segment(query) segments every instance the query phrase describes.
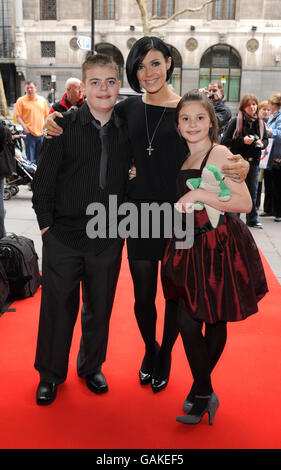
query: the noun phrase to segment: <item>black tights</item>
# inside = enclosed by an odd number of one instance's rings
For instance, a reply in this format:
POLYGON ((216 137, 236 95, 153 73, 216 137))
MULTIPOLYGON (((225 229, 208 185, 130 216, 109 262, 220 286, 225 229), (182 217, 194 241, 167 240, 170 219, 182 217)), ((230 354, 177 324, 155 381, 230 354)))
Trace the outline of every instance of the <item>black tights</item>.
MULTIPOLYGON (((145 344, 147 354, 153 354, 155 349, 156 327, 157 313, 155 303, 157 289, 158 271, 158 261, 144 260, 129 260, 129 264, 134 286, 135 304, 134 306, 136 319, 143 339, 145 344)), ((172 301, 166 301, 163 337, 159 357, 168 359, 179 332, 179 328, 177 320, 177 303, 172 301)), ((163 360, 163 370, 167 366, 163 360)), ((161 375, 162 373, 159 369, 158 373, 161 375)), ((165 369, 163 373, 165 376, 165 369)))
POLYGON ((188 397, 192 402, 194 395, 201 395, 203 396, 210 395, 213 391, 211 380, 211 373, 218 361, 225 347, 227 336, 226 322, 218 322, 214 324, 205 324, 205 335, 202 333, 203 323, 195 320, 185 311, 180 308, 178 314, 180 331, 184 347, 194 380, 191 391, 188 397))

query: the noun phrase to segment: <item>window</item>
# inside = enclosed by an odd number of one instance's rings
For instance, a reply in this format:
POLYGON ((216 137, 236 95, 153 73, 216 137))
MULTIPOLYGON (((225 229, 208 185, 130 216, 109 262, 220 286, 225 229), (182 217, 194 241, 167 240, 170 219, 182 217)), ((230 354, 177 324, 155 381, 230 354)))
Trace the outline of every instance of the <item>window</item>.
POLYGON ((56 20, 57 18, 56 4, 56 0, 40 0, 40 20, 56 20))
POLYGON ((217 45, 208 49, 202 57, 200 64, 200 79, 199 88, 208 87, 208 84, 212 81, 218 80, 224 83, 224 95, 227 101, 240 101, 241 64, 241 58, 237 51, 232 47, 225 45, 217 45))
POLYGON ((106 19, 111 20, 115 19, 115 0, 96 0, 95 5, 95 19, 102 20, 106 19))
POLYGON ((51 88, 51 75, 41 75, 41 90, 44 91, 49 91, 51 88))
POLYGON ((153 0, 152 9, 152 15, 158 17, 162 18, 164 17, 168 18, 172 15, 174 14, 175 5, 175 1, 173 0, 153 0))
POLYGON ((12 56, 13 48, 11 32, 11 25, 10 4, 10 0, 3 0, 0 4, 0 57, 5 57, 7 58, 12 56))
POLYGON ((217 0, 217 1, 213 3, 212 15, 212 19, 221 20, 234 20, 235 18, 235 14, 236 0, 217 0))
POLYGON ((41 41, 41 57, 54 57, 56 56, 56 52, 55 41, 41 41))

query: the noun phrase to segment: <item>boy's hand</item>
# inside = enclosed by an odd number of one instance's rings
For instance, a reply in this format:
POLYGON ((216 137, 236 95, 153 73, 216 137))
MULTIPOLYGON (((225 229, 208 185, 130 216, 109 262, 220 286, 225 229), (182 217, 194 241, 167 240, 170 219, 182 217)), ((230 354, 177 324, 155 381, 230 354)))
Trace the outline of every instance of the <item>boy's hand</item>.
POLYGON ((45 232, 49 229, 49 225, 48 227, 45 227, 45 228, 41 230, 41 236, 43 236, 45 232))
POLYGON ((132 165, 129 171, 129 180, 131 180, 135 178, 136 176, 136 167, 133 165, 132 165))
POLYGON ((231 161, 229 165, 223 165, 222 167, 222 171, 225 176, 228 177, 234 181, 239 183, 244 182, 246 178, 249 171, 249 166, 250 168, 249 162, 248 162, 239 154, 235 155, 229 156, 226 158, 231 161))
POLYGON ((44 137, 48 139, 52 138, 52 136, 58 136, 62 134, 63 133, 63 129, 55 122, 54 121, 55 117, 63 117, 61 113, 54 111, 54 112, 47 116, 43 127, 43 131, 44 137))

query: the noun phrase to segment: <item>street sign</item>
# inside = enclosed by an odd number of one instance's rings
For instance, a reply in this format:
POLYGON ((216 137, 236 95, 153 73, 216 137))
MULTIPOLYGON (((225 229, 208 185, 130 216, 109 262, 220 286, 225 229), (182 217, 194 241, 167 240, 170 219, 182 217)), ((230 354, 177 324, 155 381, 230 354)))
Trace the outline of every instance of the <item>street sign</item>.
POLYGON ((51 82, 56 82, 56 75, 51 75, 51 82))
POLYGON ((77 40, 77 44, 80 49, 85 50, 91 50, 91 38, 86 36, 78 36, 77 40))

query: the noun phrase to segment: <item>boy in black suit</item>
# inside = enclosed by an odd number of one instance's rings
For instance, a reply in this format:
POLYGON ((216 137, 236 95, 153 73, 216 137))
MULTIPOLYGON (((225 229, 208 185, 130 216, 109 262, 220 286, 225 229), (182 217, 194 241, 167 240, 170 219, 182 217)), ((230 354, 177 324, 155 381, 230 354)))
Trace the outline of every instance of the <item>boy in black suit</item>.
POLYGON ((37 404, 42 405, 51 403, 56 397, 57 385, 65 381, 67 374, 69 353, 73 332, 79 309, 80 282, 82 283, 83 299, 83 315, 81 344, 77 362, 78 375, 85 378, 88 388, 96 393, 105 393, 108 389, 107 382, 101 370, 101 364, 105 361, 110 317, 121 263, 123 240, 119 238, 110 238, 109 221, 106 226, 106 237, 88 238, 86 231, 90 216, 86 214, 87 208, 93 201, 102 204, 108 214, 109 196, 114 195, 117 199, 117 208, 123 201, 131 156, 126 124, 112 111, 120 89, 117 66, 110 57, 100 54, 96 54, 87 58, 82 67, 84 89, 87 100, 79 109, 64 114, 63 118, 55 119, 64 130, 61 135, 50 140, 45 139, 36 173, 32 184, 33 194, 33 206, 36 213, 43 240, 42 295, 35 368, 40 372, 40 381, 37 391, 37 404))

